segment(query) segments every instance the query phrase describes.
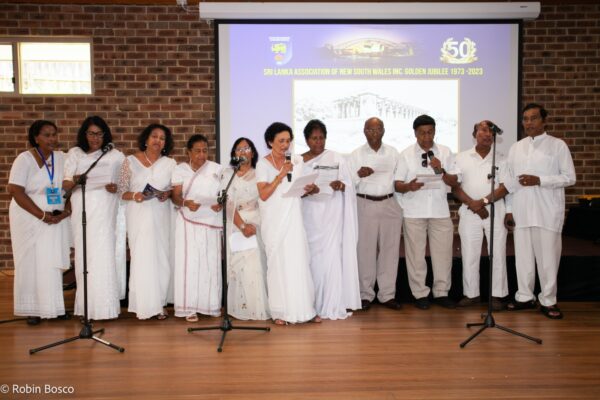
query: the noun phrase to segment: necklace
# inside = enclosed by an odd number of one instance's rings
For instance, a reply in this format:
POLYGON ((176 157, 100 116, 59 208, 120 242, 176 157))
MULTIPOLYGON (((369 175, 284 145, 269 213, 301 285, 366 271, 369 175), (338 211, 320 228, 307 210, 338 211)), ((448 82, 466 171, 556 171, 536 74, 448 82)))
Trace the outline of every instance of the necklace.
POLYGON ((273 162, 273 166, 276 168, 274 169, 281 170, 281 167, 282 169, 284 162, 285 164, 285 160, 280 164, 282 165, 278 167, 277 164, 276 160, 274 158, 272 152, 270 155, 273 162))
MULTIPOLYGON (((157 162, 156 161, 152 162, 149 158, 146 153, 146 151, 143 152, 143 153, 150 167, 155 163, 153 162, 157 162)), ((160 156, 159 157, 160 159, 160 156)))

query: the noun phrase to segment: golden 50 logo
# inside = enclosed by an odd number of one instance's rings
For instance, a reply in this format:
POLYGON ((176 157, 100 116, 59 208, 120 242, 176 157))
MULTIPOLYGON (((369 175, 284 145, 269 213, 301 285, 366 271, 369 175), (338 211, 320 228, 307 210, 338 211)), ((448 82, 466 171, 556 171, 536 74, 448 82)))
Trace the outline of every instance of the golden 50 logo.
POLYGON ((467 64, 472 63, 478 60, 476 53, 477 50, 475 42, 466 37, 460 42, 451 37, 444 42, 442 46, 440 59, 443 63, 452 64, 467 64))

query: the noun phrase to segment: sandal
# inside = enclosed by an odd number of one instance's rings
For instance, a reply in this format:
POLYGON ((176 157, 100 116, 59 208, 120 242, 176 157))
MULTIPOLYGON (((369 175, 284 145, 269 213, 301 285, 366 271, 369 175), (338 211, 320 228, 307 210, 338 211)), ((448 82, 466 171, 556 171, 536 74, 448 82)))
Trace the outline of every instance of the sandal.
POLYGON ((537 305, 536 304, 535 300, 532 300, 524 302, 520 302, 515 300, 516 301, 511 302, 507 304, 506 309, 509 311, 514 311, 531 309, 535 309, 537 305))
POLYGON ((317 316, 316 316, 311 320, 310 321, 310 322, 317 323, 321 323, 322 321, 321 317, 317 316))
POLYGON ((186 321, 191 323, 198 322, 199 320, 198 315, 195 313, 190 315, 189 314, 186 318, 185 316, 186 321))
POLYGON ((283 326, 284 325, 288 325, 288 322, 280 319, 275 319, 274 322, 277 325, 283 326))
POLYGON ((154 317, 158 320, 166 320, 169 316, 168 311, 167 313, 166 309, 154 317))
POLYGON ((562 319, 563 315, 561 311, 556 304, 555 305, 549 306, 540 306, 540 310, 542 314, 548 318, 553 319, 562 319))

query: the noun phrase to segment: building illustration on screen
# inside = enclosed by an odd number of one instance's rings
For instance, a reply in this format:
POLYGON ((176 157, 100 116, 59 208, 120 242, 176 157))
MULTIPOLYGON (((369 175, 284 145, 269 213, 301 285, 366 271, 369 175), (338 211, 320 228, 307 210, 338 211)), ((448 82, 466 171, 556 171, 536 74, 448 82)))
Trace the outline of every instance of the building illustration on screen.
POLYGON ((337 44, 326 44, 325 47, 334 57, 354 58, 373 58, 396 57, 405 57, 414 55, 413 44, 405 42, 401 43, 379 38, 359 38, 337 44))

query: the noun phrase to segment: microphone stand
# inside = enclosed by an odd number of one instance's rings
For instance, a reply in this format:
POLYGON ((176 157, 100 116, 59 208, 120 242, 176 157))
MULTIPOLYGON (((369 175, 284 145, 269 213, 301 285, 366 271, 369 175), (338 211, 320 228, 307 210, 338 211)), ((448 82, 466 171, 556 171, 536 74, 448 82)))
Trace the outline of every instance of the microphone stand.
POLYGON ((103 152, 81 176, 77 180, 74 186, 65 193, 64 198, 69 199, 76 186, 81 184, 82 196, 82 212, 81 216, 82 224, 83 256, 84 298, 84 316, 83 327, 78 335, 56 342, 43 346, 29 350, 30 355, 43 350, 57 346, 80 339, 92 339, 104 345, 112 348, 122 353, 126 350, 122 347, 118 346, 100 338, 94 335, 100 333, 104 333, 104 328, 94 331, 91 323, 88 317, 88 305, 87 276, 88 272, 87 267, 87 248, 86 225, 87 225, 86 214, 85 191, 86 187, 87 175, 108 152, 108 150, 103 152))
POLYGON ((233 167, 233 173, 226 187, 218 198, 218 203, 223 206, 222 211, 223 228, 221 238, 222 255, 221 260, 222 286, 223 307, 224 311, 221 324, 217 326, 190 328, 187 329, 188 333, 196 331, 217 330, 217 329, 222 331, 222 336, 217 351, 222 352, 225 339, 227 332, 234 329, 245 330, 256 330, 270 332, 270 327, 236 327, 232 325, 232 322, 228 314, 228 304, 227 297, 228 293, 227 272, 227 248, 226 244, 227 222, 227 211, 226 207, 227 203, 228 191, 240 167, 239 163, 233 167))
POLYGON ((496 163, 495 157, 496 155, 496 147, 497 127, 493 126, 492 129, 493 137, 492 160, 491 172, 488 176, 491 182, 490 217, 489 257, 489 275, 488 286, 489 290, 488 297, 488 307, 487 314, 482 314, 482 318, 484 318, 484 322, 480 323, 467 323, 466 327, 480 326, 481 328, 466 340, 459 344, 462 349, 472 340, 488 328, 496 328, 517 336, 519 336, 542 345, 542 340, 516 331, 497 324, 493 318, 492 299, 492 292, 493 284, 492 280, 493 270, 494 231, 495 223, 495 193, 496 163))

